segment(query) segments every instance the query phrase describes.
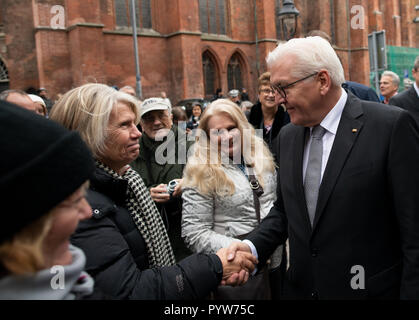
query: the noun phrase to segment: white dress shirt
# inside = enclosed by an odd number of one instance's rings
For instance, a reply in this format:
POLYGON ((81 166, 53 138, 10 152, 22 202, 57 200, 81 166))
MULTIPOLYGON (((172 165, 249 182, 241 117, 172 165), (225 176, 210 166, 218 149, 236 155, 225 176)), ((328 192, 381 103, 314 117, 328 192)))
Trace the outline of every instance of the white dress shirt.
MULTIPOLYGON (((337 103, 329 112, 323 120, 321 121, 320 126, 327 130, 326 131, 322 138, 323 147, 323 151, 321 173, 321 182, 323 177, 323 176, 336 134, 340 121, 343 110, 347 100, 347 95, 346 91, 342 88, 342 93, 340 98, 337 103)), ((305 145, 304 149, 303 166, 303 184, 305 180, 306 171, 308 163, 309 153, 311 143, 312 139, 311 133, 313 128, 311 126, 310 131, 310 135, 308 140, 305 145)))
MULTIPOLYGON (((322 179, 333 144, 340 121, 344 107, 347 101, 348 96, 345 90, 342 87, 342 92, 340 98, 336 104, 329 112, 320 124, 326 131, 322 138, 323 148, 322 164, 321 173, 321 179, 322 179)), ((309 154, 309 147, 312 140, 311 136, 311 132, 313 128, 310 128, 310 136, 304 147, 303 168, 303 180, 305 179, 305 175, 307 167, 309 154)), ((247 240, 243 240, 250 248, 253 255, 258 258, 257 250, 251 241, 247 240)), ((256 268, 255 270, 252 274, 256 274, 256 268)))

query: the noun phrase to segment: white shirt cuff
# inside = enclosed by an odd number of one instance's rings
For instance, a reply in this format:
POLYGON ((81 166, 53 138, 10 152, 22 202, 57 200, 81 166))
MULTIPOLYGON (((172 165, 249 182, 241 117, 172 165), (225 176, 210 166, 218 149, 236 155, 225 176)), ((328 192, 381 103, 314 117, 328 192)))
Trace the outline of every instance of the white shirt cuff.
MULTIPOLYGON (((257 251, 253 243, 249 240, 243 240, 242 242, 246 244, 250 247, 252 255, 254 255, 258 260, 258 256, 257 251)), ((255 275, 257 271, 257 267, 255 267, 255 268, 251 275, 255 275)))

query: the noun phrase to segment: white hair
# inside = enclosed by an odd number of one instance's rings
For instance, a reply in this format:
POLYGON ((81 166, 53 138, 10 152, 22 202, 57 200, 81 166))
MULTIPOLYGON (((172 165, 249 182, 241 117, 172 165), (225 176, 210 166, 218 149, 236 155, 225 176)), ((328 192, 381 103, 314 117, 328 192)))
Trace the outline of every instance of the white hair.
POLYGON ((291 72, 294 77, 303 77, 318 72, 322 69, 327 70, 334 85, 340 87, 345 82, 344 71, 341 63, 335 51, 328 41, 316 35, 315 37, 299 38, 292 39, 283 44, 279 44, 273 51, 268 54, 266 61, 269 68, 286 56, 293 56, 297 59, 292 68, 291 72))
POLYGON ((102 84, 90 83, 73 89, 64 94, 54 106, 51 111, 50 118, 55 121, 61 124, 68 129, 78 131, 83 139, 90 148, 95 158, 99 158, 106 153, 106 139, 108 135, 108 130, 107 130, 111 112, 116 107, 117 103, 123 103, 127 105, 135 115, 135 123, 139 123, 139 103, 137 99, 132 96, 122 92, 117 91, 106 85, 102 84))
POLYGON ((386 71, 383 72, 381 77, 385 76, 389 76, 392 80, 393 85, 396 85, 398 88, 400 84, 400 78, 395 72, 386 70, 388 71, 386 71))

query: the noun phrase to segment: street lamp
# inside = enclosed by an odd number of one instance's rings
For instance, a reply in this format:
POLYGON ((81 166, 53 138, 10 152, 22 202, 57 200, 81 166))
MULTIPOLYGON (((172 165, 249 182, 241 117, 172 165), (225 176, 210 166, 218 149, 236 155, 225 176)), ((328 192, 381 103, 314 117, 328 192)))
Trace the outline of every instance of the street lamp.
POLYGON ((136 77, 136 94, 138 99, 142 100, 142 95, 141 78, 139 61, 138 50, 138 45, 137 30, 136 15, 135 0, 131 0, 130 3, 131 22, 133 31, 134 54, 135 55, 136 77))
POLYGON ((299 14, 299 12, 296 8, 293 0, 283 0, 283 4, 281 9, 278 14, 278 19, 280 20, 281 26, 282 31, 286 41, 290 39, 295 35, 297 27, 297 18, 299 14))

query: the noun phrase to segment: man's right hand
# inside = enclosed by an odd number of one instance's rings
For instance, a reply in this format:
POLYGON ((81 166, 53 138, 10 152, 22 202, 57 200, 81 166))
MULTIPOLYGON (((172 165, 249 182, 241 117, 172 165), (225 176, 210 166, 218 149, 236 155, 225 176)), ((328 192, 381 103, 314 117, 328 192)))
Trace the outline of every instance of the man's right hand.
POLYGON ((245 243, 244 242, 234 241, 227 249, 227 260, 230 261, 234 260, 237 251, 242 251, 246 252, 251 253, 251 250, 249 246, 245 243))
POLYGON ((217 252, 223 263, 223 268, 226 272, 226 266, 232 263, 241 261, 241 270, 231 270, 231 269, 223 274, 223 279, 221 283, 222 285, 226 285, 235 286, 244 284, 248 280, 249 274, 253 271, 255 266, 258 262, 256 258, 252 255, 249 247, 244 243, 239 242, 235 241, 226 249, 224 248, 217 252), (244 264, 242 258, 247 261, 244 264), (225 258, 228 263, 223 262, 225 258), (223 259, 220 254, 222 252, 223 259))

